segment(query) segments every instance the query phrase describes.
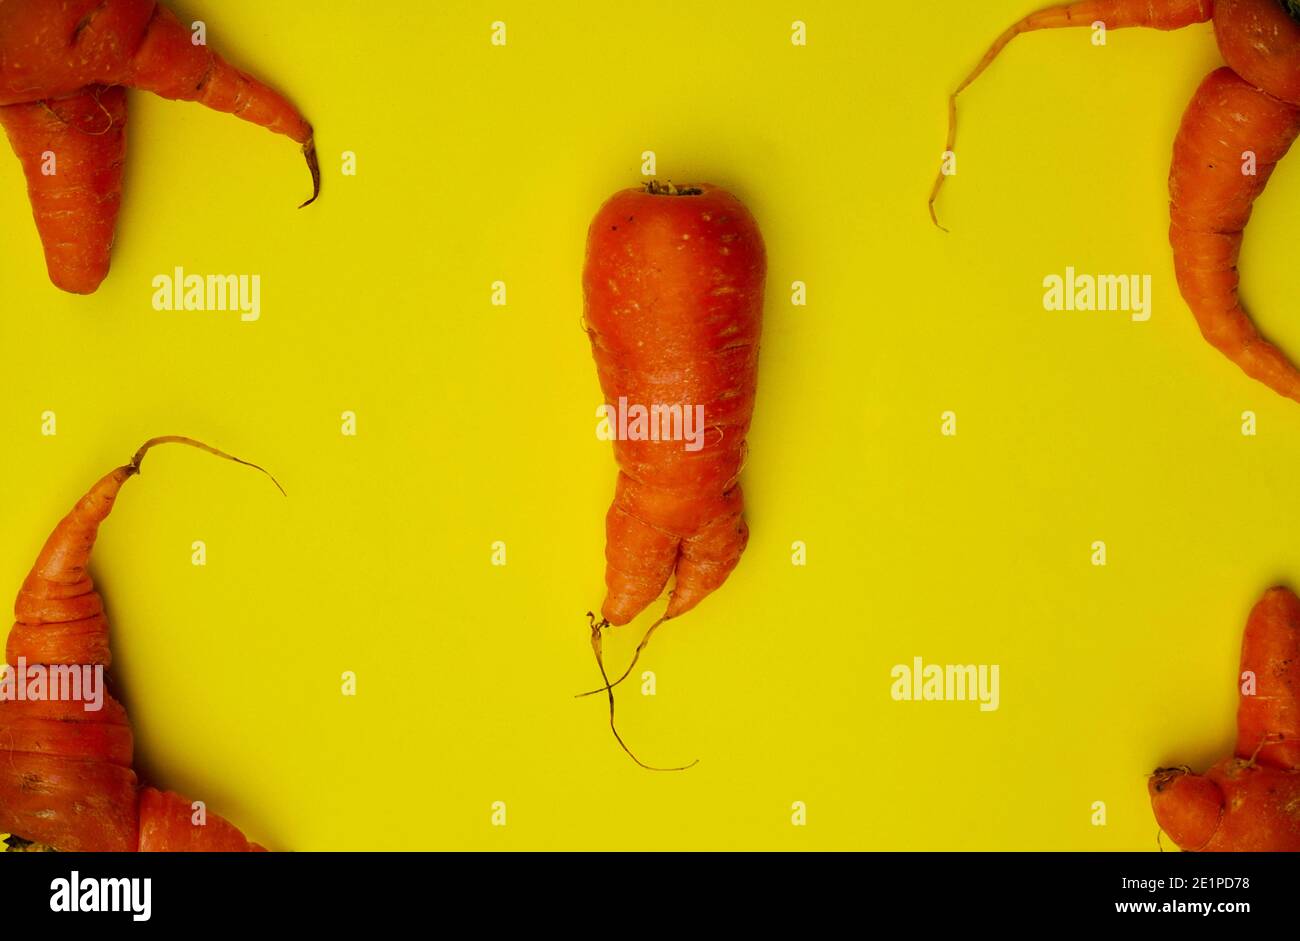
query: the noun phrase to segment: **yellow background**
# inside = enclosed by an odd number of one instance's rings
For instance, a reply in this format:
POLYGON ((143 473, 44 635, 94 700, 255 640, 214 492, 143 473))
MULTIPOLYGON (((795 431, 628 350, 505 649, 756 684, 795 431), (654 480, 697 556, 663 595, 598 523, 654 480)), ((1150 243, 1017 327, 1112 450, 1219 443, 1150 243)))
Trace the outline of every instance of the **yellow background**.
MULTIPOLYGON (((1097 49, 1085 29, 1022 36, 963 101, 959 169, 939 204, 951 235, 931 228, 924 204, 943 138, 945 95, 1027 0, 965 3, 621 3, 229 3, 187 0, 178 12, 207 20, 209 44, 293 97, 316 126, 325 179, 319 203, 297 212, 308 181, 293 144, 229 117, 132 92, 126 191, 111 275, 94 297, 67 297, 48 284, 16 160, 0 160, 1 257, 0 580, 15 592, 50 528, 92 481, 153 434, 189 433, 268 466, 287 488, 287 500, 255 474, 180 448, 153 453, 103 529, 94 560, 145 776, 198 798, 274 849, 625 848, 1156 849, 1143 776, 1160 763, 1208 764, 1231 748, 1237 647, 1248 608, 1269 584, 1298 578, 1300 408, 1247 379, 1202 341, 1175 288, 1166 237, 1166 178, 1173 132, 1197 82, 1219 62, 1209 25, 1174 34, 1117 30, 1097 49), (600 701, 570 697, 596 683, 584 613, 603 597, 603 518, 616 476, 608 445, 594 438, 598 386, 579 315, 585 225, 606 195, 639 182, 643 150, 656 151, 660 177, 726 185, 750 206, 767 239, 769 280, 759 391, 744 479, 752 541, 740 566, 713 598, 659 633, 642 662, 658 676, 658 696, 621 691, 621 730, 647 762, 701 761, 686 774, 647 774, 617 751, 600 701), (1001 708, 891 701, 889 669, 913 660, 1001 665, 1001 708), (1153 275, 1154 316, 1043 311, 1041 278, 1065 270, 1153 275), (152 310, 150 279, 179 265, 194 273, 260 273, 263 316, 152 310), (790 306, 791 281, 807 282, 808 306, 790 306), (1107 541, 1109 565, 1090 565, 1092 540, 1107 541), (339 695, 342 671, 357 671, 357 697, 339 695), (808 46, 790 44, 793 19, 807 21, 808 46), (189 564, 194 539, 207 541, 207 567, 189 564), (341 412, 357 411, 357 437, 340 434, 341 412), (57 412, 58 436, 40 435, 42 411, 57 412), (942 411, 957 413, 958 436, 940 436, 942 411), (791 802, 807 802, 808 826, 791 826, 791 802), (1258 413, 1258 436, 1240 434, 1242 411, 1258 413), (489 44, 492 21, 506 21, 508 45, 489 44), (508 826, 491 827, 492 802, 506 801, 508 826), (496 279, 508 283, 508 306, 489 304, 496 279), (807 567, 790 564, 793 541, 808 543, 807 567), (490 565, 493 541, 506 541, 508 565, 490 565), (344 150, 357 153, 356 177, 339 173, 344 150), (1107 825, 1092 826, 1092 802, 1106 802, 1107 825)), ((1293 260, 1300 163, 1284 163, 1258 206, 1244 249, 1245 294, 1264 330, 1299 355, 1293 260)), ((606 641, 610 664, 621 666, 660 605, 606 641)))

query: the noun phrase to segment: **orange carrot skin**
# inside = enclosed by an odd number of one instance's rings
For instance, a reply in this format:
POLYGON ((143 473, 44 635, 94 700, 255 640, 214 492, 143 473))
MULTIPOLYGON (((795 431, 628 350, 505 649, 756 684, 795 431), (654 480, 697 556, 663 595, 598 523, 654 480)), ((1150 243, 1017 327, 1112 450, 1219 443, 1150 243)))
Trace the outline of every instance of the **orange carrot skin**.
POLYGON ((133 852, 138 844, 135 804, 137 781, 133 770, 99 761, 14 753, 0 764, 0 794, 4 797, 0 810, 0 830, 67 852, 133 852))
POLYGON ((1149 797, 1160 829, 1185 851, 1203 850, 1215 836, 1224 812, 1224 796, 1218 785, 1207 777, 1194 774, 1184 768, 1157 769, 1148 782, 1149 797))
POLYGON ((305 144, 312 138, 312 127, 283 96, 230 65, 207 45, 194 46, 189 29, 167 8, 148 0, 8 0, 0 5, 0 104, 27 103, 70 95, 89 85, 119 85, 149 91, 167 98, 195 101, 215 110, 232 114, 305 144))
MULTIPOLYGON (((132 735, 123 706, 106 694, 102 710, 86 711, 82 702, 0 700, 0 830, 67 851, 133 851, 137 845, 136 780, 132 765, 132 735)), ((136 471, 127 465, 102 477, 53 530, 23 584, 15 604, 16 622, 7 642, 6 658, 13 665, 22 657, 29 664, 78 664, 107 666, 111 661, 103 604, 86 570, 99 526, 111 511, 122 484, 136 471)))
POLYGON ((1149 779, 1149 793, 1159 826, 1184 850, 1227 851, 1300 851, 1300 719, 1300 599, 1286 587, 1271 588, 1252 609, 1243 637, 1240 672, 1254 674, 1254 686, 1239 686, 1238 735, 1234 756, 1218 762, 1203 777, 1184 769, 1160 769, 1149 779))
POLYGON ((1300 769, 1300 599, 1287 588, 1276 587, 1269 590, 1251 611, 1243 637, 1240 671, 1254 674, 1254 694, 1240 696, 1236 756, 1243 759, 1254 758, 1259 764, 1285 770, 1300 769))
POLYGON ((1300 401, 1300 375, 1286 356, 1260 335, 1239 301, 1237 264, 1244 230, 1256 199, 1264 189, 1277 162, 1286 154, 1300 130, 1300 109, 1261 92, 1227 68, 1220 68, 1203 80, 1186 111, 1175 142, 1170 178, 1171 212, 1170 238, 1179 288, 1206 339, 1251 376, 1284 395, 1300 401), (1242 174, 1243 152, 1256 154, 1256 175, 1242 174))
POLYGON ((1278 0, 1216 0, 1214 24, 1217 43, 1225 61, 1243 79, 1273 96, 1294 105, 1300 105, 1300 25, 1287 12, 1278 0))
POLYGON ((1135 27, 1145 27, 1166 30, 1175 30, 1211 19, 1213 6, 1210 0, 1104 0, 1080 0, 1080 2, 1051 6, 1026 16, 1021 22, 1019 32, 1074 26, 1089 26, 1098 21, 1103 22, 1108 29, 1135 27))
POLYGON ((132 766, 133 736, 122 705, 107 695, 100 711, 86 711, 81 702, 8 700, 0 702, 0 738, 5 752, 0 760, 0 830, 66 851, 133 851, 137 841, 135 806, 137 781, 132 766))
POLYGON ((132 770, 133 737, 123 706, 107 694, 101 710, 87 712, 79 701, 0 701, 0 737, 8 753, 0 764, 0 832, 14 832, 33 840, 66 849, 120 850, 133 848, 135 824, 132 806, 136 784, 132 770), (72 802, 71 813, 63 805, 65 798, 72 802))
MULTIPOLYGON (((0 830, 63 851, 133 851, 144 849, 183 851, 264 851, 222 818, 208 814, 205 827, 193 827, 189 802, 180 796, 147 789, 141 794, 132 768, 133 738, 125 709, 107 694, 100 710, 88 711, 83 701, 0 699, 0 830)), ((149 439, 128 463, 98 480, 52 531, 20 590, 15 606, 16 619, 6 647, 10 664, 71 664, 105 667, 112 661, 102 603, 87 570, 100 525, 110 514, 124 482, 137 474, 146 452, 160 444, 183 443, 267 473, 264 469, 182 435, 149 439)))
POLYGON ((129 769, 133 756, 133 737, 124 707, 110 696, 105 695, 102 709, 92 712, 85 711, 83 703, 63 700, 20 701, 0 703, 0 722, 4 730, 1 737, 11 751, 45 756, 83 759, 89 757, 129 769))
POLYGON ((589 228, 584 276, 585 322, 606 403, 616 407, 621 397, 630 405, 704 407, 704 447, 688 452, 681 440, 616 440, 613 447, 620 471, 606 523, 606 595, 601 614, 613 625, 627 624, 661 593, 671 575, 677 575, 666 615, 672 618, 686 612, 722 584, 738 562, 748 537, 738 479, 754 402, 766 263, 763 242, 753 217, 739 200, 721 188, 703 184, 698 195, 656 195, 639 188, 622 191, 603 204, 589 228))
POLYGON ((1234 757, 1219 762, 1202 777, 1178 769, 1159 772, 1148 781, 1152 805, 1160 828, 1185 851, 1230 852, 1300 852, 1300 772, 1278 770, 1234 757))
POLYGON ((247 840, 239 830, 222 817, 206 811, 204 825, 198 825, 193 822, 195 812, 191 801, 172 792, 164 792, 148 787, 141 790, 139 800, 139 852, 265 852, 264 848, 247 840))
POLYGON ((149 91, 166 98, 197 101, 214 110, 229 113, 300 142, 314 183, 309 205, 319 193, 320 174, 311 125, 285 97, 232 66, 207 45, 194 45, 190 31, 166 8, 150 0, 3 0, 0 4, 0 119, 23 166, 51 280, 66 291, 91 294, 106 276, 121 193, 125 135, 126 107, 122 86, 149 91), (49 174, 47 154, 57 159, 57 173, 49 174))
POLYGON ((15 604, 16 622, 7 641, 6 654, 9 664, 23 657, 32 663, 111 665, 107 620, 103 613, 103 603, 86 570, 99 526, 112 510, 122 484, 136 472, 133 467, 123 465, 103 477, 83 496, 52 532, 22 586, 15 604), (63 639, 61 651, 56 655, 44 645, 46 630, 71 623, 77 625, 77 632, 63 639))
POLYGON ((56 101, 0 106, 0 122, 24 168, 34 218, 43 244, 48 272, 53 284, 66 291, 87 294, 95 290, 107 274, 121 196, 126 139, 125 91, 119 87, 94 86, 56 101))
POLYGON ((1212 0, 1079 0, 1079 2, 1052 5, 1029 14, 1007 28, 997 37, 981 59, 954 91, 950 100, 950 124, 947 150, 952 150, 955 142, 955 101, 958 95, 972 84, 1017 36, 1034 31, 1075 27, 1088 27, 1097 22, 1103 22, 1107 29, 1130 28, 1153 28, 1168 31, 1176 30, 1211 19, 1214 7, 1212 0))

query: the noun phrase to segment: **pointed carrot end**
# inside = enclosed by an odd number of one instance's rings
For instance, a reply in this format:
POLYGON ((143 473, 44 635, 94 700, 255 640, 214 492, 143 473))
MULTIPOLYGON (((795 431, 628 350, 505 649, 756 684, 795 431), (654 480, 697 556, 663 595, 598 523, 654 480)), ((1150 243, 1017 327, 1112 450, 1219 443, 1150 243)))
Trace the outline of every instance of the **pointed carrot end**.
POLYGON ((298 208, 303 208, 311 204, 319 197, 321 177, 317 153, 314 142, 314 137, 310 137, 303 145, 303 151, 313 183, 313 193, 309 199, 300 204, 298 208))

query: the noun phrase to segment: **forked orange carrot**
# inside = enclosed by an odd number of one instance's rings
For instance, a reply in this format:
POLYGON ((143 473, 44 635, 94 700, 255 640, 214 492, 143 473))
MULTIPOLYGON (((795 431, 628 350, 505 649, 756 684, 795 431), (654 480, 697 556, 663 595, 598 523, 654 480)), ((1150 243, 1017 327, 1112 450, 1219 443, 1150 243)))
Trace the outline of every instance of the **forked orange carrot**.
POLYGON ((602 206, 589 227, 583 280, 585 323, 607 408, 621 416, 613 447, 619 471, 614 498, 606 519, 606 594, 599 623, 592 618, 592 643, 608 693, 613 728, 613 692, 602 662, 601 630, 631 622, 675 580, 665 613, 646 633, 637 656, 660 623, 688 612, 719 587, 739 562, 748 538, 739 479, 754 404, 766 263, 763 241, 752 215, 735 196, 711 184, 680 186, 654 183, 617 193, 602 206))

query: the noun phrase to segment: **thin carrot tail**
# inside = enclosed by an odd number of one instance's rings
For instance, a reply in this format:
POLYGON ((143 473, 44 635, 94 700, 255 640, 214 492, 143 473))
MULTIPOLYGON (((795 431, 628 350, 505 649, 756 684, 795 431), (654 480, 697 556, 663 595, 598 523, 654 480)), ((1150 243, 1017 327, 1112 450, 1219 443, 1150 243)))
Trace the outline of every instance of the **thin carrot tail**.
MULTIPOLYGON (((986 70, 1012 40, 1023 33, 1048 29, 1088 26, 1100 21, 1108 29, 1144 27, 1170 31, 1210 20, 1213 13, 1213 0, 1081 0, 1075 3, 1054 5, 1030 14, 1010 26, 996 39, 973 69, 950 95, 948 105, 948 128, 945 153, 955 152, 957 121, 956 98, 986 70)), ((928 208, 932 222, 941 229, 935 209, 935 203, 945 180, 946 158, 935 180, 929 197, 928 208)))
POLYGON ((139 798, 139 836, 138 851, 143 852, 265 852, 264 848, 248 840, 240 830, 220 816, 198 807, 188 799, 172 792, 164 792, 151 788, 143 788, 139 798))
POLYGON ((94 86, 62 99, 0 107, 0 120, 25 173, 33 214, 42 242, 50 279, 61 290, 82 294, 93 293, 109 271, 111 249, 120 202, 126 141, 126 102, 123 88, 94 86))
POLYGON ((1300 769, 1300 598, 1287 588, 1275 587, 1268 591, 1252 609, 1243 637, 1239 683, 1238 735, 1235 756, 1282 770, 1300 769))
POLYGON ((1300 373, 1283 352, 1263 338, 1240 303, 1238 261, 1245 226, 1278 161, 1285 155, 1300 132, 1300 108, 1282 102, 1251 86, 1228 68, 1219 68, 1202 82, 1185 112, 1175 141, 1170 179, 1171 211, 1170 237, 1179 289, 1192 311, 1205 338, 1246 373, 1282 395, 1300 401, 1300 373), (1243 172, 1247 151, 1254 158, 1254 173, 1243 172))
MULTIPOLYGON (((652 766, 642 761, 625 742, 618 730, 615 720, 615 700, 613 690, 617 683, 611 683, 604 665, 602 631, 612 625, 606 620, 596 621, 593 613, 588 612, 591 631, 591 645, 604 685, 595 692, 603 691, 607 693, 608 701, 610 730, 617 743, 633 762, 645 770, 661 772, 672 772, 688 770, 698 764, 698 758, 686 765, 671 767, 652 766)), ((644 638, 638 650, 637 656, 655 629, 666 617, 656 622, 644 638)))
POLYGON ((305 206, 316 200, 320 187, 320 175, 311 126, 297 108, 278 92, 230 64, 206 45, 194 45, 189 31, 171 11, 160 4, 155 7, 144 36, 119 84, 151 92, 165 98, 198 102, 214 110, 230 114, 288 137, 301 144, 313 180, 313 194, 301 206, 305 206))
MULTIPOLYGON (((599 688, 576 694, 574 698, 583 698, 616 688, 627 679, 639 661, 640 656, 648 644, 655 632, 670 617, 665 614, 653 623, 644 634, 636 649, 627 667, 619 678, 599 688)), ((593 632, 597 630, 593 614, 588 611, 588 616, 592 621, 593 632)), ((597 655, 599 660, 603 661, 603 655, 598 651, 597 655)), ((593 639, 599 641, 598 633, 593 639)), ((602 627, 608 624, 607 620, 602 627)))

